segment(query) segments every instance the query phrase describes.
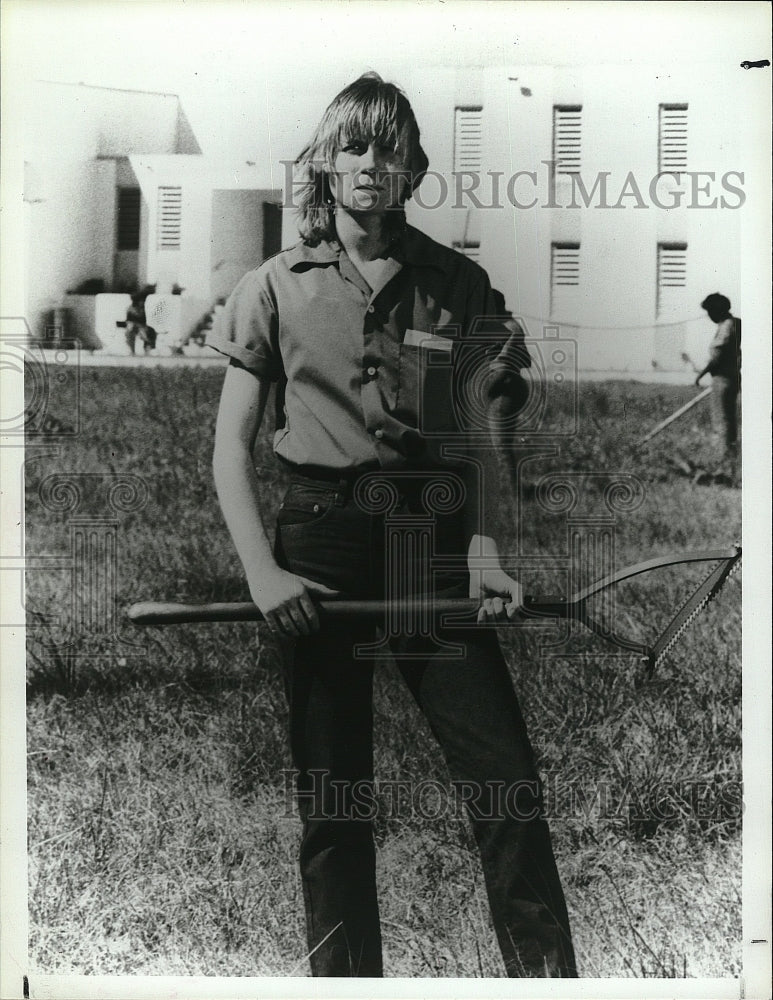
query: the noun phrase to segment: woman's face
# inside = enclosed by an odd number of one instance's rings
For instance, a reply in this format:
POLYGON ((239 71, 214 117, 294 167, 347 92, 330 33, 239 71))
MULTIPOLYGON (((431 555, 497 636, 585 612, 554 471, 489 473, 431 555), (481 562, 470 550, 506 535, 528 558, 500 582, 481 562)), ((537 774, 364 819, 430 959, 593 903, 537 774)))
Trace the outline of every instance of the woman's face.
POLYGON ((346 140, 334 160, 334 172, 329 175, 330 186, 337 205, 350 211, 379 214, 403 204, 410 190, 410 180, 405 160, 402 154, 373 140, 353 138, 346 140))

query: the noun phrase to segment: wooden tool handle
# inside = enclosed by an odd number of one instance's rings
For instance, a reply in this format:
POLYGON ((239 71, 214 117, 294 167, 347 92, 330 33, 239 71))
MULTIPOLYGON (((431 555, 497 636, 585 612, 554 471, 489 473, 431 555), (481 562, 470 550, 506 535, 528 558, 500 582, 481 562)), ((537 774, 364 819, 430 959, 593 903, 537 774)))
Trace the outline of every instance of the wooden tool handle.
MULTIPOLYGON (((133 605, 127 610, 127 617, 132 624, 139 627, 214 622, 260 622, 264 616, 253 602, 209 603, 199 604, 164 602, 141 602, 133 605)), ((418 600, 405 599, 389 602, 381 600, 343 600, 321 600, 317 606, 322 614, 334 617, 368 619, 383 621, 385 616, 415 616, 421 613, 421 604, 418 600)), ((552 616, 567 617, 572 607, 562 597, 539 598, 526 597, 523 610, 524 616, 552 616)), ((428 603, 427 613, 438 614, 472 615, 480 607, 477 600, 462 598, 439 598, 428 603)))

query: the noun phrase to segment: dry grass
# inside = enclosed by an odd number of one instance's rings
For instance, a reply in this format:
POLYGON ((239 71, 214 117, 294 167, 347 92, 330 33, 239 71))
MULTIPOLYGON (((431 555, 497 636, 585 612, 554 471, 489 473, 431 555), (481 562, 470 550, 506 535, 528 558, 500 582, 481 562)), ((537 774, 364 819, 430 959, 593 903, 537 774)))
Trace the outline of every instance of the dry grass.
MULTIPOLYGON (((28 699, 30 899, 33 965, 44 973, 243 975, 306 975, 302 909, 295 871, 297 823, 285 793, 285 709, 273 646, 252 627, 206 626, 110 636, 71 639, 66 623, 30 631, 28 699)), ((584 976, 737 976, 740 972, 740 587, 736 578, 651 680, 630 657, 612 656, 596 639, 577 633, 566 646, 544 648, 555 632, 518 630, 502 637, 545 780, 556 848, 584 976)), ((71 515, 43 510, 38 488, 53 472, 93 474, 82 496, 86 514, 104 516, 103 474, 129 472, 149 487, 146 506, 117 516, 119 545, 118 604, 155 598, 227 599, 244 596, 239 567, 219 515, 209 472, 209 457, 221 374, 210 370, 123 371, 89 370, 82 375, 83 434, 28 477, 29 552, 68 553, 71 515)), ((560 557, 566 534, 565 515, 550 514, 531 501, 538 479, 552 470, 636 472, 647 489, 643 506, 619 520, 615 562, 622 564, 664 551, 728 544, 740 531, 739 490, 694 485, 664 463, 675 442, 708 466, 707 413, 698 409, 639 457, 630 442, 691 394, 686 388, 611 384, 583 388, 580 436, 526 467, 522 486, 530 517, 523 519, 522 550, 560 557)), ((377 818, 380 874, 387 974, 410 976, 501 976, 503 971, 490 923, 476 852, 465 823, 452 809, 434 821, 406 808, 377 818)), ((448 781, 442 759, 392 664, 376 672, 377 773, 381 780, 448 781)), ((673 573, 656 584, 645 580, 620 603, 632 629, 669 612, 685 579, 673 573)), ((30 610, 52 612, 67 581, 66 573, 28 573, 30 610)), ((282 488, 264 435, 256 458, 273 497, 282 488)), ((536 562, 525 584, 532 590, 562 582, 536 562)))

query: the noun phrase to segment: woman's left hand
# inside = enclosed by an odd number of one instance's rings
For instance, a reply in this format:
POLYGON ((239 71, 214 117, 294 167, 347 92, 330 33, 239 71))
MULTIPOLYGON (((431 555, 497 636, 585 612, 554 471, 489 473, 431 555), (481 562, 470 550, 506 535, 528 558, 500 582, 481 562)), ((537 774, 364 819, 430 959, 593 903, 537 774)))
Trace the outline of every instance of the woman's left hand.
POLYGON ((481 602, 477 620, 480 623, 506 622, 516 616, 523 602, 523 592, 520 583, 498 568, 470 570, 470 597, 481 602))

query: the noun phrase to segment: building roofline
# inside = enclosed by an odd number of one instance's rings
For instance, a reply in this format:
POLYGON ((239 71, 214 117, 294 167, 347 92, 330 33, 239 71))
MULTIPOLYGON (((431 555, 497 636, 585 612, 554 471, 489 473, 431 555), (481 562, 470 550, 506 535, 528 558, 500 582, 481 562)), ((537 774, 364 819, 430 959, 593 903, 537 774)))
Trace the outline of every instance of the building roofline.
POLYGON ((40 83, 95 89, 105 90, 115 92, 142 94, 155 96, 174 97, 180 99, 179 94, 175 92, 167 92, 144 90, 133 88, 112 87, 100 85, 89 84, 82 81, 76 82, 39 79, 35 81, 40 83))

